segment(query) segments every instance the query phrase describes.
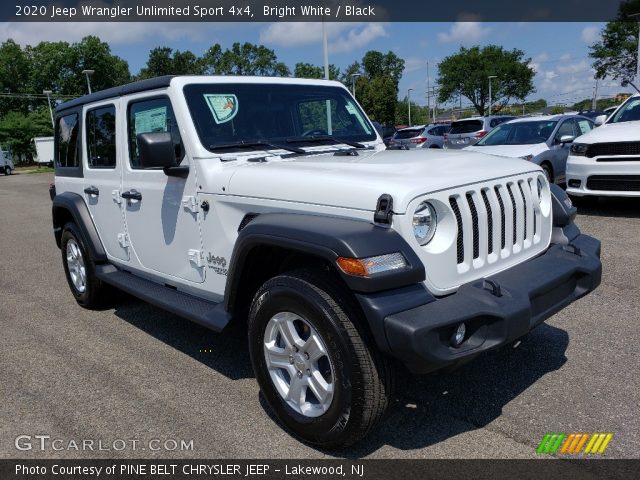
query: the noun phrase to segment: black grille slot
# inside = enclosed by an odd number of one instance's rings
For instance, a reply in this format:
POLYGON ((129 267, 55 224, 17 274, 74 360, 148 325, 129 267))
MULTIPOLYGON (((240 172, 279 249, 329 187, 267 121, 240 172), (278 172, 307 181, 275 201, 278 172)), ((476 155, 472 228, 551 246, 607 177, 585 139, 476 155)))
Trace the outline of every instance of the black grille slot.
POLYGON ((595 160, 598 162, 640 162, 640 157, 602 157, 595 160))
POLYGON ((640 142, 616 142, 612 143, 602 143, 589 145, 586 152, 586 156, 590 158, 597 156, 608 155, 640 155, 640 142))
POLYGON ((495 192, 497 197, 500 208, 501 222, 501 249, 504 249, 506 245, 505 221, 505 210, 501 195, 498 187, 494 187, 495 192))
POLYGON ((591 190, 616 191, 640 191, 640 175, 596 175, 588 177, 587 182, 587 188, 591 190))
POLYGON ((493 253, 493 218, 491 206, 487 195, 486 190, 482 189, 481 193, 485 206, 487 212, 488 224, 488 252, 489 254, 493 253))
POLYGON ((517 239, 517 206, 512 189, 512 184, 510 184, 506 186, 510 197, 513 209, 513 243, 515 246, 517 239))
POLYGON ((471 212, 472 220, 473 242, 473 258, 475 259, 479 257, 479 233, 478 216, 475 204, 472 195, 467 192, 466 197, 471 212))
POLYGON ((462 219, 460 211, 456 198, 450 196, 450 205, 453 211, 456 218, 458 231, 457 238, 457 263, 460 264, 464 262, 464 241, 463 226, 462 219))
POLYGON ((528 211, 526 198, 522 187, 522 182, 518 182, 518 186, 521 194, 524 206, 524 234, 523 238, 526 239, 527 237, 527 225, 528 211))

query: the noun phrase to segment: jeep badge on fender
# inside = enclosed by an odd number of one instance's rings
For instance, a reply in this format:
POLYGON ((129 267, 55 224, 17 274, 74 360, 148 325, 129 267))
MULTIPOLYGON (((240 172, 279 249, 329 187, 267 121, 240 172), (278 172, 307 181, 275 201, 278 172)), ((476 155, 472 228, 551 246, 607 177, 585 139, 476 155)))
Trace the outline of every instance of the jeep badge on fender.
POLYGON ((548 183, 541 168, 527 161, 501 158, 462 150, 387 150, 371 122, 345 87, 338 82, 289 78, 182 76, 149 79, 85 96, 57 106, 55 118, 55 185, 51 189, 54 233, 71 292, 82 307, 97 308, 114 287, 219 332, 231 322, 240 322, 247 332, 251 361, 264 398, 285 426, 304 441, 323 447, 346 446, 359 440, 379 422, 391 399, 394 380, 393 358, 417 374, 460 364, 486 351, 516 340, 567 305, 596 288, 601 279, 600 242, 581 233, 573 222, 576 211, 560 188, 548 183))

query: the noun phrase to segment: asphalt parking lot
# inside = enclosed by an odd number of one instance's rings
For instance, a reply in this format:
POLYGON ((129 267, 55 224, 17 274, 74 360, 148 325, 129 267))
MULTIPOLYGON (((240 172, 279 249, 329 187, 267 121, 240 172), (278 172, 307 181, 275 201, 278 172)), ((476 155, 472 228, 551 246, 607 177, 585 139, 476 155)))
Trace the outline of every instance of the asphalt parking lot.
POLYGON ((546 432, 614 432, 605 457, 640 457, 640 351, 640 199, 602 200, 597 207, 581 210, 577 222, 583 231, 602 240, 604 274, 601 288, 558 314, 517 344, 485 355, 459 370, 417 377, 401 373, 396 400, 387 419, 376 432, 355 447, 337 453, 319 451, 299 443, 276 424, 265 409, 250 367, 244 333, 239 326, 219 335, 124 295, 105 311, 86 311, 77 305, 69 292, 51 229, 48 187, 52 174, 0 176, 0 390, 0 457, 5 458, 123 458, 127 457, 242 458, 326 458, 335 455, 347 457, 401 458, 533 458, 538 444, 546 432), (17 435, 42 435, 60 439, 96 439, 111 447, 115 439, 141 439, 136 450, 111 451, 43 450, 17 450, 13 444, 17 435), (151 451, 143 446, 149 439, 193 440, 193 450, 151 451))

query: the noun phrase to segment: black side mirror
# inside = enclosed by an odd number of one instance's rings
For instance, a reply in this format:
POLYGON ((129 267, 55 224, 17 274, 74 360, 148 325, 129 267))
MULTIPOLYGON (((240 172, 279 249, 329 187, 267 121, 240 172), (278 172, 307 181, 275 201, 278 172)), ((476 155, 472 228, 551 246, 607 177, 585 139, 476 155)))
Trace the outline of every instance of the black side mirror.
POLYGON ((168 168, 177 166, 174 146, 170 132, 152 132, 139 134, 137 137, 139 153, 140 166, 145 169, 164 168, 168 168))

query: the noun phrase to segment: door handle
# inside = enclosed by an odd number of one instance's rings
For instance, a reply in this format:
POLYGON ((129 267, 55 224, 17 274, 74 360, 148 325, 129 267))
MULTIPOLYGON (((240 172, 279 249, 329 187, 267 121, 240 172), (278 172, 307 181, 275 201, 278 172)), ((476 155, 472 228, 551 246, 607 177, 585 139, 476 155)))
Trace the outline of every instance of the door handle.
POLYGON ((84 193, 85 193, 89 195, 98 196, 99 194, 99 190, 98 188, 94 186, 91 186, 84 189, 84 193))
POLYGON ((136 190, 132 189, 121 194, 121 197, 126 199, 129 200, 138 200, 138 201, 142 200, 142 194, 136 190))

